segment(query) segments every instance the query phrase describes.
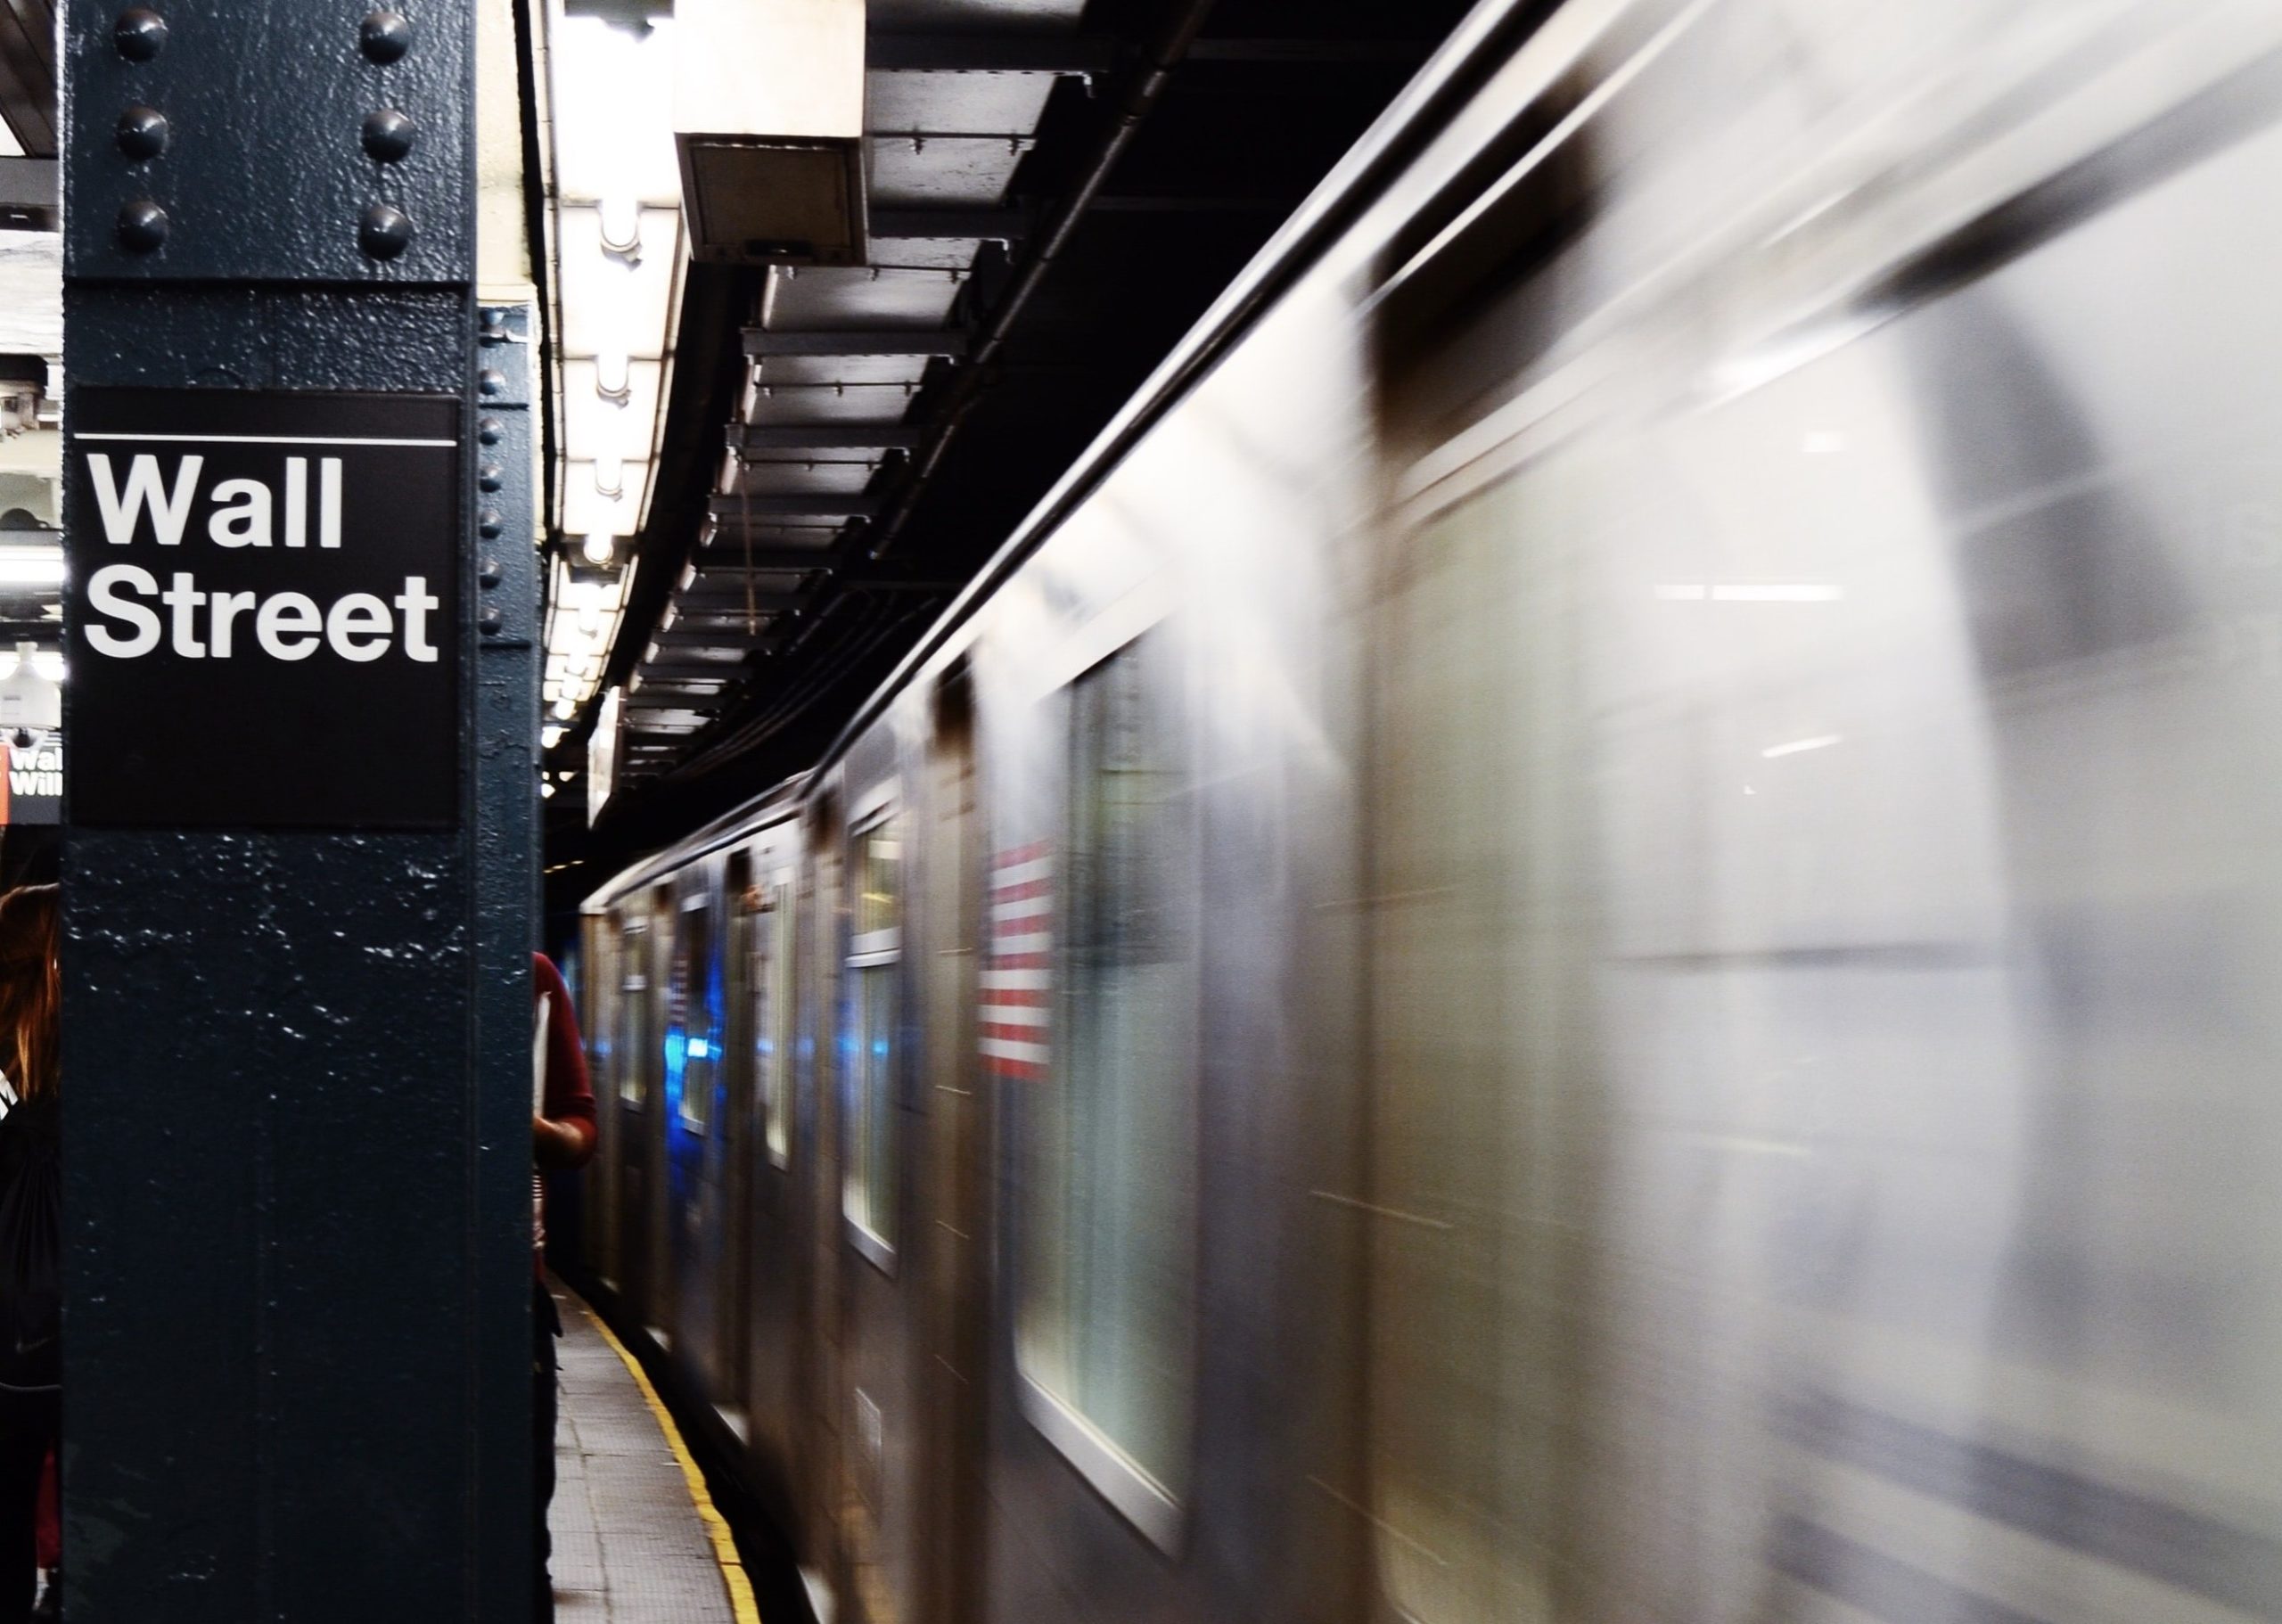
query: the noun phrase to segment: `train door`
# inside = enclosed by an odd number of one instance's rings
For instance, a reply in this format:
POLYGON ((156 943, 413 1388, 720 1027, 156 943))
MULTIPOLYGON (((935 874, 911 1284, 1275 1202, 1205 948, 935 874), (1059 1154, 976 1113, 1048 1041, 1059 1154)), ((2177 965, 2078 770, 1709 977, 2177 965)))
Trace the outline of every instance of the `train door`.
POLYGON ((645 898, 630 898, 620 913, 618 1048, 615 1055, 612 1146, 614 1207, 612 1275, 622 1299, 639 1313, 647 1314, 653 1183, 648 1153, 651 1111, 652 1041, 650 979, 652 937, 645 898))
POLYGON ((645 1293, 641 1307, 644 1326, 662 1344, 670 1346, 675 1300, 674 1228, 670 1155, 671 1118, 677 1105, 668 1088, 666 1043, 676 1013, 671 1004, 671 974, 683 935, 669 883, 661 883, 653 889, 651 912, 653 923, 647 991, 649 1046, 644 1064, 648 1081, 648 1107, 642 1152, 645 1171, 645 1293))
POLYGON ((725 1373, 715 1362, 720 1304, 713 1293, 721 1275, 719 1256, 726 1243, 722 1072, 723 1005, 715 863, 705 860, 685 871, 674 912, 675 931, 666 988, 666 1129, 672 1291, 665 1295, 662 1325, 711 1400, 721 1402, 725 1373))
POLYGON ((724 1103, 716 1136, 723 1203, 716 1277, 710 1292, 715 1306, 713 1362, 718 1374, 712 1398, 741 1433, 748 1433, 748 1293, 751 1270, 750 1185, 753 1177, 755 1069, 754 1014, 751 984, 759 899, 751 850, 731 855, 724 890, 726 931, 721 948, 725 1000, 722 1013, 724 1103))
POLYGON ((928 1251, 921 1407, 927 1427, 919 1476, 923 1492, 918 1544, 927 1563, 923 1617, 932 1624, 970 1624, 979 1616, 984 1534, 984 1438, 988 1309, 985 1155, 988 1143, 981 1108, 977 1046, 979 889, 982 854, 975 777, 973 691, 963 668, 947 678, 939 694, 926 769, 921 874, 924 883, 922 1081, 925 1088, 926 1155, 922 1175, 928 1251))
POLYGON ((615 1092, 615 1046, 620 997, 620 929, 612 915, 589 913, 582 922, 587 972, 585 1005, 582 1012, 592 1085, 596 1095, 599 1144, 585 1187, 587 1198, 582 1204, 581 1253, 587 1266, 614 1289, 618 1275, 616 1174, 613 1114, 608 1108, 615 1092))
POLYGON ((794 1159, 800 1268, 797 1283, 798 1332, 794 1378, 798 1404, 795 1483, 802 1548, 825 1565, 828 1580, 839 1578, 833 1547, 840 1501, 839 1413, 833 1396, 838 1391, 840 1251, 839 966, 843 908, 839 807, 827 797, 810 813, 800 932, 799 1131, 794 1159))
POLYGON ((923 1248, 910 1209, 908 1175, 920 1122, 913 1109, 910 1034, 916 1025, 912 991, 911 838, 915 821, 892 729, 882 729, 859 742, 849 754, 850 792, 845 856, 849 908, 841 959, 842 1174, 838 1226, 841 1242, 844 1387, 839 1390, 844 1480, 841 1505, 851 1605, 866 1624, 882 1624, 913 1615, 915 1510, 912 1459, 916 1416, 912 1306, 923 1248))
POLYGON ((755 849, 745 898, 746 1065, 752 1082, 752 1128, 746 1140, 745 1218, 750 1242, 746 1275, 745 1381, 751 1434, 764 1458, 781 1463, 792 1459, 793 1343, 799 1312, 794 1298, 799 1273, 794 1204, 794 1085, 798 886, 791 840, 794 826, 788 824, 755 849))

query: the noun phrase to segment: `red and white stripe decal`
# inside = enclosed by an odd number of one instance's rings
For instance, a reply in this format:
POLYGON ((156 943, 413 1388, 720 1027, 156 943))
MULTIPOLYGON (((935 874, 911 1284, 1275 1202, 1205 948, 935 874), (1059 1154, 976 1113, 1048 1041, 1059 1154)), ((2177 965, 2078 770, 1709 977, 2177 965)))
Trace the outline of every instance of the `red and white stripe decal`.
POLYGON ((1000 1076, 1038 1080, 1047 1076, 1053 911, 1053 870, 1050 844, 1038 842, 995 854, 987 881, 986 921, 989 950, 980 975, 980 1049, 987 1067, 1000 1076))

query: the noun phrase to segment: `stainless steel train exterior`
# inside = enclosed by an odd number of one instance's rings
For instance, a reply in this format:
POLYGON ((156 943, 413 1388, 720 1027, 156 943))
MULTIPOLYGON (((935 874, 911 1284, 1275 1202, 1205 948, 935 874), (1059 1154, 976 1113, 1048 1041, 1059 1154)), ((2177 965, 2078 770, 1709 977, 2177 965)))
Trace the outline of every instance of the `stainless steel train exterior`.
POLYGON ((849 1620, 959 1624, 1761 1620, 2165 1624, 2282 1617, 2282 5, 2251 0, 1576 0, 1482 10, 807 779, 595 893, 583 976, 609 1141, 589 1206, 595 1265, 784 1485, 792 1534, 849 1620))

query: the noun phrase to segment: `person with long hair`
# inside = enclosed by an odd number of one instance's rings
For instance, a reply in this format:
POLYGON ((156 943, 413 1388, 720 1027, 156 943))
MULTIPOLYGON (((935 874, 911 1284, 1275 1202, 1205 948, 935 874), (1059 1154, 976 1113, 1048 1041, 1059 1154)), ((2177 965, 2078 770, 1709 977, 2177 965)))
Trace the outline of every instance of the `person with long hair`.
POLYGON ((61 985, 58 887, 49 884, 18 888, 0 896, 0 1072, 4 1072, 0 1123, 0 1624, 30 1620, 37 1585, 36 1535, 38 1497, 45 1464, 60 1434, 60 1189, 59 1072, 61 985))

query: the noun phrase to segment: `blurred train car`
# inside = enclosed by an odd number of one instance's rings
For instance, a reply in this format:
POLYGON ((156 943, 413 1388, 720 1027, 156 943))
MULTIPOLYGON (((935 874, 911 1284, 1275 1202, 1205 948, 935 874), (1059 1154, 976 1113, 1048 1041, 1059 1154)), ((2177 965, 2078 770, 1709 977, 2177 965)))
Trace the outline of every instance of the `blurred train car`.
POLYGON ((2267 0, 1499 0, 1479 12, 805 779, 603 887, 587 908, 590 1015, 609 1141, 587 1210, 595 1267, 742 1439, 843 1620, 934 1624, 1785 1620, 2145 1624, 2282 1617, 2282 8, 2267 0))

